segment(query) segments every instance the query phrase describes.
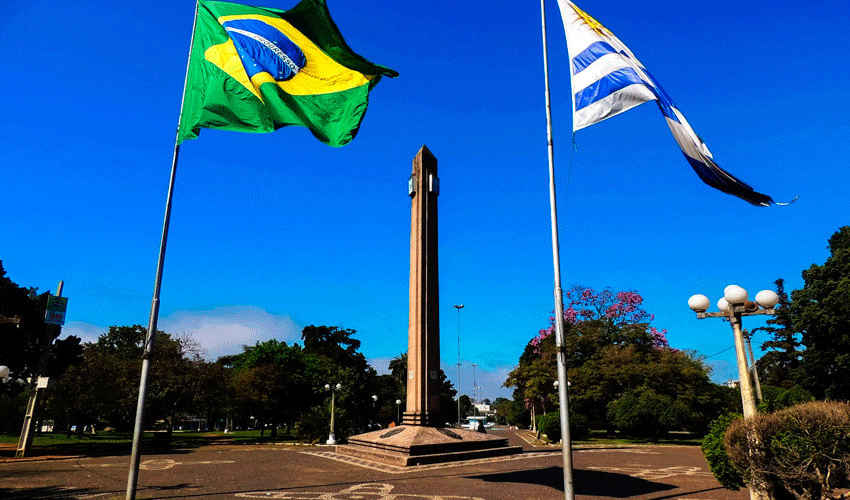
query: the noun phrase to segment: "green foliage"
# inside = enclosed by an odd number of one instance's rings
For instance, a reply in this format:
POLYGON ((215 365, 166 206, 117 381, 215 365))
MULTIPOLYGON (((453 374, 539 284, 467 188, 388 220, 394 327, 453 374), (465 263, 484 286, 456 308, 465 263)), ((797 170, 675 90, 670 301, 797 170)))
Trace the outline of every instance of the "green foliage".
POLYGON ((560 412, 551 412, 543 415, 537 415, 537 421, 538 429, 553 443, 561 441, 560 412))
POLYGON ((793 317, 791 313, 791 304, 787 294, 784 289, 784 279, 778 279, 775 283, 779 301, 775 308, 776 314, 766 321, 768 326, 753 329, 753 334, 763 330, 771 335, 771 339, 761 344, 761 349, 767 352, 755 362, 762 384, 786 388, 793 385, 799 368, 801 353, 798 349, 801 345, 793 325, 793 317))
POLYGON ((782 393, 777 400, 778 409, 788 408, 800 404, 813 401, 815 400, 814 396, 808 391, 799 385, 795 385, 782 393))
MULTIPOLYGON (((551 442, 557 442, 561 440, 560 411, 547 413, 543 415, 536 415, 537 427, 551 442)), ((582 414, 571 411, 569 417, 570 440, 584 440, 590 437, 590 432, 587 418, 582 414)))
MULTIPOLYGON (((41 352, 41 345, 47 335, 51 343, 60 335, 61 329, 52 327, 44 322, 46 308, 49 292, 38 294, 36 288, 27 288, 20 286, 7 277, 5 270, 0 260, 0 316, 7 318, 19 317, 20 322, 16 324, 9 322, 0 323, 0 364, 10 367, 11 377, 10 383, 0 384, 0 394, 8 394, 13 398, 27 387, 24 380, 38 375, 41 352)), ((57 377, 70 366, 80 361, 79 338, 72 336, 52 347, 47 376, 57 377)))
POLYGON ((712 422, 709 431, 705 436, 702 442, 701 449, 709 465, 709 469, 717 480, 724 488, 737 491, 744 486, 743 476, 730 460, 724 445, 724 437, 729 426, 735 421, 741 419, 743 415, 730 413, 719 417, 712 422))
MULTIPOLYGON (((666 415, 659 415, 655 420, 663 423, 664 430, 673 426, 689 427, 701 431, 707 428, 709 419, 727 409, 730 402, 727 392, 709 380, 709 369, 697 354, 668 347, 662 332, 648 325, 651 315, 638 307, 642 299, 636 292, 598 293, 582 289, 573 289, 573 304, 584 304, 577 310, 571 307, 565 310, 565 347, 568 378, 571 383, 570 409, 585 417, 594 425, 603 426, 612 431, 615 427, 609 416, 618 414, 623 425, 626 413, 609 413, 609 405, 629 391, 645 388, 671 404, 666 415)), ((553 382, 557 379, 555 337, 551 326, 529 342, 520 358, 518 366, 510 372, 504 386, 514 388, 514 399, 539 413, 557 410, 558 398, 553 382)), ((658 435, 657 425, 650 435, 658 435)))
POLYGON ((844 226, 829 239, 830 256, 822 266, 814 265, 803 272, 805 287, 792 293, 792 311, 795 329, 801 333, 801 342, 805 349, 802 355, 799 382, 819 399, 850 400, 850 348, 850 270, 850 226, 844 226))
POLYGON ((835 402, 808 402, 771 414, 757 415, 753 418, 734 422, 727 431, 724 441, 731 462, 740 470, 746 471, 750 484, 779 496, 791 494, 796 497, 815 500, 830 498, 834 489, 850 487, 850 404, 835 402))
POLYGON ((761 386, 763 399, 759 402, 758 409, 759 413, 770 413, 799 404, 816 400, 814 396, 805 389, 798 385, 795 385, 788 389, 784 389, 772 386, 761 386))
POLYGON ((608 405, 608 412, 609 420, 623 433, 633 436, 649 436, 653 442, 658 442, 660 436, 669 430, 679 427, 683 421, 687 412, 686 408, 671 397, 657 393, 648 387, 642 387, 635 390, 630 390, 608 405))

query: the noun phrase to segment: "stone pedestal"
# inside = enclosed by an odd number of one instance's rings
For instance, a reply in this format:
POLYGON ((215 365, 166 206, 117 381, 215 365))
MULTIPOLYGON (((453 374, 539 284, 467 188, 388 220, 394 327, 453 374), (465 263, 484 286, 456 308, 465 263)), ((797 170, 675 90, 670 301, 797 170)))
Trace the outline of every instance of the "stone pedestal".
POLYGON ((397 466, 410 466, 484 458, 517 454, 522 452, 522 447, 510 447, 506 438, 464 429, 404 425, 363 434, 349 438, 348 445, 336 447, 338 452, 348 455, 397 466))

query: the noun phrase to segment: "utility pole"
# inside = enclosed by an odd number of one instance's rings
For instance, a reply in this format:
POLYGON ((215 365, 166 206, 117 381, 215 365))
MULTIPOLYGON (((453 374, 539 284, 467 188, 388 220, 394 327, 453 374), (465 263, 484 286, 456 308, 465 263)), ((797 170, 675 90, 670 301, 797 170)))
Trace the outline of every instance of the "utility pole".
POLYGON ((750 336, 748 330, 744 329, 742 333, 745 341, 751 362, 751 366, 752 376, 755 383, 756 395, 759 401, 763 400, 759 377, 757 372, 756 363, 751 345, 750 336))

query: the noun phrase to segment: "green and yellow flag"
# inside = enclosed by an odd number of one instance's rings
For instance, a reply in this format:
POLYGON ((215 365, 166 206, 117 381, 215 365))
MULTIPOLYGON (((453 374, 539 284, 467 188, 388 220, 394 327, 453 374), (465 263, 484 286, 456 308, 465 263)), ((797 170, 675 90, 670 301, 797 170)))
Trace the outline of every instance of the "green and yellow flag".
POLYGON ((371 63, 353 52, 347 45, 329 14, 325 0, 304 0, 288 11, 252 7, 228 2, 199 0, 177 143, 197 137, 202 127, 248 132, 265 133, 290 125, 308 127, 316 138, 331 146, 343 146, 354 138, 366 111, 369 92, 383 76, 398 77, 398 72, 371 63))

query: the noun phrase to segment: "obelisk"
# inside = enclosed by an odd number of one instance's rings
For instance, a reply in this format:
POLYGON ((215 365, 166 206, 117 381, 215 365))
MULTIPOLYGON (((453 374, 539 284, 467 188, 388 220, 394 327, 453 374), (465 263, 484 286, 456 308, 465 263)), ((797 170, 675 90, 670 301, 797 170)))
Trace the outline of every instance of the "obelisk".
POLYGON ((439 426, 445 425, 440 410, 439 372, 440 368, 439 323, 439 299, 437 201, 439 193, 439 179, 437 175, 437 160, 426 147, 422 146, 413 161, 413 170, 408 182, 408 188, 411 204, 408 348, 407 405, 403 420, 404 425, 439 426))
POLYGON ((437 224, 437 199, 439 192, 439 180, 437 176, 437 160, 424 145, 413 159, 413 172, 409 179, 408 190, 411 200, 410 269, 408 345, 407 404, 402 424, 390 429, 382 429, 349 437, 348 444, 336 448, 336 452, 364 459, 399 466, 411 466, 509 455, 523 452, 520 446, 510 446, 506 437, 458 428, 446 428, 440 409, 439 291, 437 224))

